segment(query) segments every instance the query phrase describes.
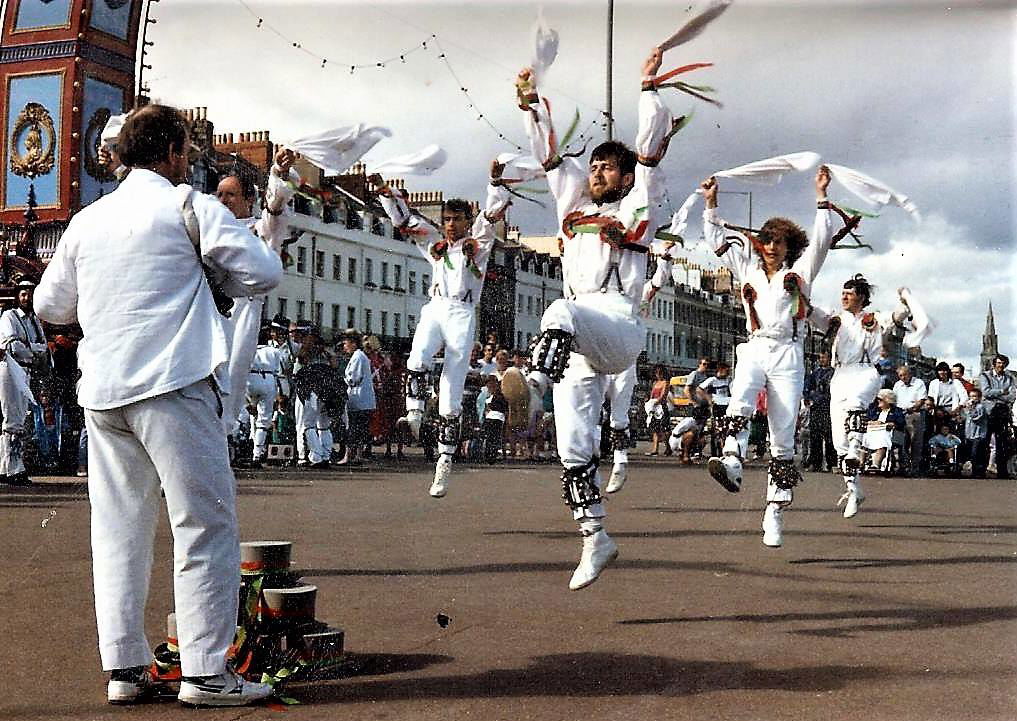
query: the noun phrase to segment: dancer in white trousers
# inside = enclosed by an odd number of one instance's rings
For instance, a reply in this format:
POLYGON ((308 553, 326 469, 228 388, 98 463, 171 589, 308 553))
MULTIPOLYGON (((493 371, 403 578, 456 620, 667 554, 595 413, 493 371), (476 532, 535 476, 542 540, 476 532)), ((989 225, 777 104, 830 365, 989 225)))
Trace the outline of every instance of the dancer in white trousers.
POLYGON ((593 150, 588 168, 558 145, 547 104, 538 97, 531 69, 520 71, 516 89, 534 157, 543 164, 557 206, 565 297, 551 303, 541 318, 540 333, 532 347, 530 379, 543 392, 553 381, 557 445, 563 467, 563 496, 579 526, 584 543, 580 560, 568 587, 575 590, 591 585, 619 551, 603 527, 604 514, 598 469, 599 416, 610 374, 621 374, 633 364, 645 343, 645 328, 638 313, 646 271, 648 245, 666 202, 663 173, 657 166, 666 151, 672 128, 670 114, 660 101, 652 78, 661 65, 661 49, 655 48, 643 65, 644 87, 639 100, 639 123, 635 152, 621 143, 608 141, 593 150))
POLYGON ((102 667, 112 672, 106 695, 111 703, 131 703, 143 699, 152 686, 146 667, 152 662, 152 648, 144 631, 144 617, 162 489, 174 543, 174 596, 183 677, 178 699, 196 705, 242 705, 269 695, 270 686, 246 681, 225 664, 238 617, 239 551, 234 478, 229 466, 219 393, 228 379, 229 339, 199 259, 214 270, 224 292, 235 297, 264 293, 277 285, 283 274, 279 256, 247 229, 215 198, 194 193, 193 210, 201 235, 197 249, 191 242, 182 219, 181 182, 188 170, 188 122, 173 108, 150 104, 132 113, 121 132, 118 145, 123 162, 133 169, 116 190, 81 210, 69 223, 35 294, 39 316, 55 324, 80 323, 84 336, 78 348, 79 369, 78 401, 85 410, 89 449, 89 492, 95 604, 102 667))
POLYGON ((422 215, 410 210, 400 193, 392 191, 380 175, 372 175, 371 180, 378 189, 381 202, 391 220, 418 248, 432 266, 432 285, 427 291, 430 299, 421 310, 407 362, 405 420, 414 436, 418 438, 426 402, 431 395, 430 373, 436 353, 444 346, 444 365, 439 382, 438 455, 429 494, 435 498, 442 498, 447 492, 454 454, 459 444, 463 391, 476 334, 476 306, 480 301, 487 264, 496 239, 495 225, 509 205, 509 193, 500 182, 503 166, 494 161, 484 209, 474 221, 470 203, 456 198, 445 201, 442 210, 442 228, 438 228, 422 215))
MULTIPOLYGON (((236 217, 240 223, 246 226, 267 244, 274 253, 280 253, 288 230, 287 204, 295 192, 295 186, 289 181, 300 179, 291 168, 297 156, 292 150, 280 149, 275 155, 274 164, 268 176, 264 207, 259 217, 254 217, 253 208, 256 192, 253 182, 232 174, 222 179, 217 186, 216 196, 236 217)), ((243 409, 246 390, 261 326, 265 295, 237 297, 229 321, 232 328, 228 395, 224 397, 224 422, 228 436, 233 436, 239 427, 239 416, 243 409)))
POLYGON ((257 466, 264 462, 267 453, 268 439, 276 397, 280 394, 279 384, 283 371, 283 355, 281 350, 269 344, 267 328, 259 333, 259 343, 255 351, 247 378, 245 398, 246 403, 245 412, 249 409, 253 409, 250 420, 251 424, 253 445, 252 461, 257 466))
POLYGON ((727 230, 717 213, 717 180, 711 177, 701 185, 707 202, 703 216, 705 237, 741 286, 750 340, 737 346, 734 376, 731 385, 731 397, 724 421, 723 457, 711 457, 708 463, 709 474, 730 492, 739 492, 749 435, 748 424, 760 391, 766 389, 771 458, 763 520, 763 544, 773 547, 782 546, 783 510, 792 503, 794 486, 802 479, 793 462, 795 425, 803 391, 804 373, 803 339, 806 335, 810 288, 827 255, 832 239, 832 212, 825 196, 830 180, 828 168, 821 166, 815 178, 817 209, 812 240, 793 222, 784 218, 770 218, 759 231, 740 229, 749 242, 727 240, 727 230))
POLYGON ((0 411, 3 417, 0 438, 0 482, 18 486, 32 484, 25 469, 23 452, 26 416, 36 403, 30 387, 30 379, 27 371, 12 355, 0 348, 0 411))
POLYGON ((835 370, 830 386, 831 397, 830 410, 833 444, 836 449, 846 488, 838 504, 845 504, 844 517, 850 518, 856 515, 865 495, 858 478, 865 461, 865 452, 862 443, 867 423, 867 411, 880 389, 882 380, 874 364, 883 346, 883 336, 895 326, 903 327, 910 313, 905 294, 900 295, 901 306, 890 313, 864 311, 870 303, 872 287, 862 275, 856 275, 844 283, 841 295, 842 310, 837 314, 814 307, 809 321, 833 338, 832 353, 835 370))
MULTIPOLYGON (((628 450, 635 445, 630 428, 629 410, 637 379, 637 367, 635 363, 620 374, 612 374, 607 381, 607 399, 611 408, 610 422, 613 463, 612 470, 605 492, 611 494, 620 491, 628 479, 628 450)), ((677 246, 674 242, 655 242, 650 246, 657 263, 653 276, 644 284, 640 308, 640 315, 645 318, 650 315, 653 298, 669 279, 673 262, 672 253, 677 246)))
POLYGON ((315 326, 298 321, 298 326, 303 332, 295 361, 293 382, 295 418, 298 456, 306 453, 306 466, 315 469, 329 469, 334 445, 334 438, 331 428, 333 420, 333 401, 339 394, 338 388, 341 381, 334 358, 325 347, 319 329, 315 326))

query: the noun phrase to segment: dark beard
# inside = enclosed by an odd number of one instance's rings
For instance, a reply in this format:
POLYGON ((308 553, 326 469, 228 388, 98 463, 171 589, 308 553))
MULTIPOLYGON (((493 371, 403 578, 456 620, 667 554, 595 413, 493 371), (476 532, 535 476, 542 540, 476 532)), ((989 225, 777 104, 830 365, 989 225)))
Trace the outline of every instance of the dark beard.
POLYGON ((595 204, 600 205, 617 202, 621 200, 628 192, 628 188, 617 188, 604 191, 598 196, 591 195, 591 199, 595 204))

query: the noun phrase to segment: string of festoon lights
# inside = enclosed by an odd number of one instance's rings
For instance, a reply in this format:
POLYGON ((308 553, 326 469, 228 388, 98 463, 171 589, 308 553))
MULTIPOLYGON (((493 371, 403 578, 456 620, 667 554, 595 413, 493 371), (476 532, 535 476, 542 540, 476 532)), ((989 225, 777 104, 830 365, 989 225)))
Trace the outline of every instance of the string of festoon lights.
MULTIPOLYGON (((353 63, 341 63, 306 47, 298 40, 281 31, 252 8, 243 0, 237 0, 256 22, 255 28, 267 31, 278 37, 282 42, 311 59, 322 69, 342 68, 354 76, 358 71, 381 70, 393 64, 406 64, 407 58, 415 53, 432 51, 447 71, 466 102, 466 109, 475 115, 475 119, 484 122, 498 138, 520 152, 525 152, 523 147, 499 129, 475 102, 468 89, 454 69, 437 35, 433 33, 413 45, 390 57, 379 59, 371 62, 353 63)), ((570 145, 581 143, 590 138, 590 132, 598 123, 603 127, 606 121, 601 118, 595 118, 571 141, 570 145)))

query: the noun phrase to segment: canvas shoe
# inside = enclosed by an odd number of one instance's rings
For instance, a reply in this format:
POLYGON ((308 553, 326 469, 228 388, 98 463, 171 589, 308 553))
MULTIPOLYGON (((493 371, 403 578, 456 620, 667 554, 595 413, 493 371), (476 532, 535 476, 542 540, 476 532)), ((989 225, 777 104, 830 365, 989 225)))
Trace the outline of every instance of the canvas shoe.
POLYGON ((850 481, 846 483, 847 488, 839 500, 837 506, 844 505, 843 518, 853 518, 857 513, 860 506, 866 498, 860 486, 857 482, 850 481))
POLYGON ((783 526, 782 509, 779 504, 770 502, 765 509, 762 523, 763 535, 763 544, 769 547, 778 548, 782 546, 782 538, 783 526))
POLYGON ((606 493, 610 494, 621 490, 627 479, 627 463, 618 463, 613 466, 612 472, 606 489, 606 493))
POLYGON ((441 498, 446 495, 452 466, 452 455, 443 453, 440 454, 436 463, 434 478, 429 490, 430 496, 434 498, 441 498))
POLYGON ((111 672, 111 676, 107 689, 107 696, 109 704, 124 705, 137 703, 147 700, 153 696, 157 685, 151 677, 148 667, 140 666, 123 669, 116 669, 111 672))
POLYGON ((740 491, 742 476, 742 463, 735 455, 726 455, 722 457, 711 457, 708 462, 707 467, 711 476, 729 492, 736 493, 740 491))
POLYGON ((601 527, 596 531, 588 535, 583 534, 583 547, 580 561, 571 578, 569 585, 570 590, 578 590, 586 587, 596 581, 603 569, 618 557, 618 549, 616 544, 601 527))
POLYGON ((178 699, 183 704, 193 706, 244 706, 265 699, 273 693, 271 685, 248 681, 228 667, 223 673, 209 677, 184 677, 181 681, 178 699))

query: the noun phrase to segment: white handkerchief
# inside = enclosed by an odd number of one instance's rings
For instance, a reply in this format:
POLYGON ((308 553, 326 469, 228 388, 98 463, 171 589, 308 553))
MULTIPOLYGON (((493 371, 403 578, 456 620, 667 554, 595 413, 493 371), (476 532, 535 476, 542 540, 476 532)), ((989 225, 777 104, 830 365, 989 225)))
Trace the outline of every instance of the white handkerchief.
POLYGON ((416 152, 392 158, 372 167, 370 172, 384 175, 429 175, 442 167, 447 159, 447 154, 440 146, 432 144, 416 152))
POLYGON ((714 173, 715 177, 731 178, 751 182, 757 182, 767 184, 776 184, 788 172, 804 172, 816 166, 820 160, 819 154, 809 151, 795 153, 777 156, 757 161, 744 165, 714 173))
POLYGON ((531 60, 531 67, 533 74, 533 81, 536 86, 556 59, 559 43, 559 37, 557 32, 548 26, 543 14, 542 6, 538 11, 538 16, 533 29, 534 37, 534 45, 531 60))
POLYGON ((936 328, 936 324, 910 290, 906 287, 899 289, 900 297, 906 301, 910 312, 913 329, 906 332, 903 341, 904 346, 908 348, 918 348, 921 344, 936 328))
POLYGON ((544 177, 546 174, 541 164, 531 155, 506 152, 500 154, 496 157, 497 162, 504 165, 503 178, 526 182, 544 177))
POLYGON ((900 207, 908 212, 916 222, 921 222, 921 216, 917 208, 908 197, 892 189, 884 183, 861 172, 847 167, 827 163, 832 178, 844 186, 848 191, 877 208, 881 208, 891 203, 900 207))
POLYGON ((129 114, 123 114, 111 115, 101 133, 100 138, 101 145, 105 147, 110 145, 116 143, 120 132, 129 114))
POLYGON ((382 139, 391 136, 391 131, 383 127, 369 126, 359 123, 355 125, 331 129, 297 139, 285 144, 285 146, 299 153, 330 176, 339 175, 349 168, 382 139))

